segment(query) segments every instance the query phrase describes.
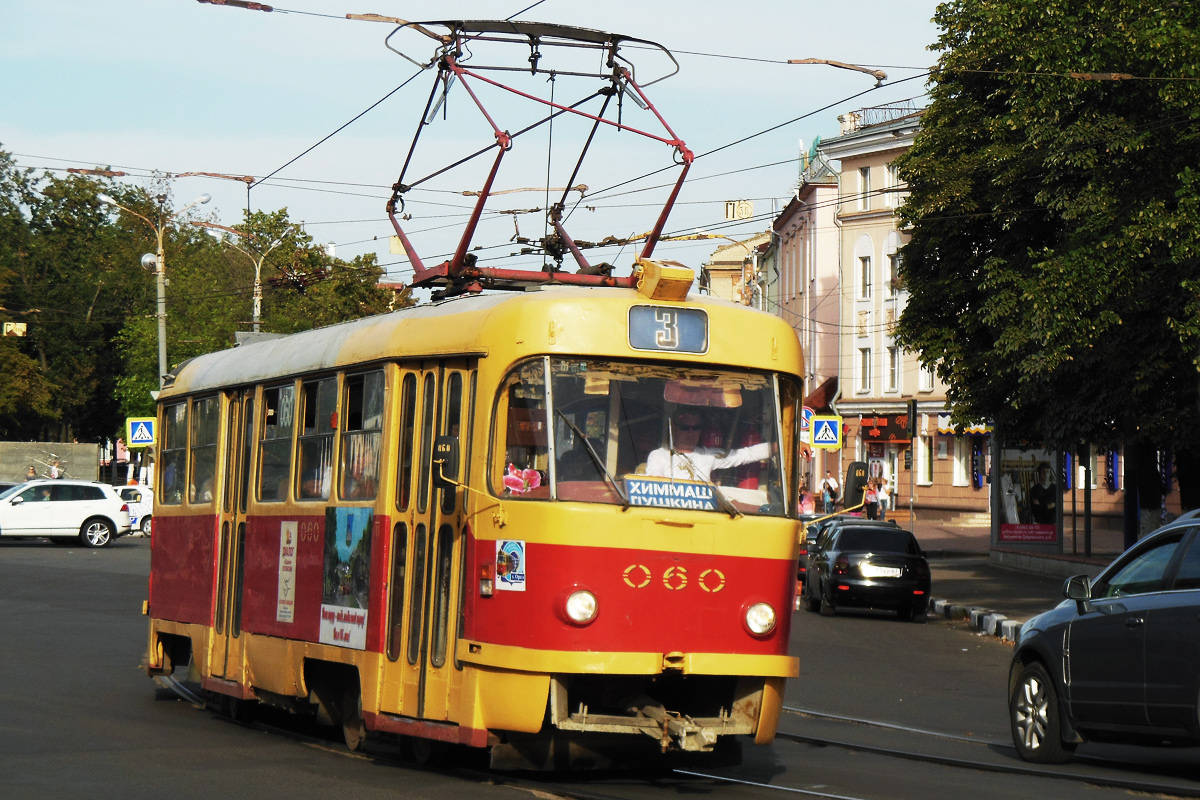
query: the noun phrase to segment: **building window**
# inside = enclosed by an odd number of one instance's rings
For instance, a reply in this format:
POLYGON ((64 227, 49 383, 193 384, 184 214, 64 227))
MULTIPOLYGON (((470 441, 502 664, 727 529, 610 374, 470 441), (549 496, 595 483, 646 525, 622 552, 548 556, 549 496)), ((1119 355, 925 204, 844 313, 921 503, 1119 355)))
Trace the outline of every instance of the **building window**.
POLYGON ((871 388, 871 348, 861 348, 859 351, 859 384, 858 391, 861 393, 869 392, 871 388))
POLYGON ((899 348, 895 346, 888 347, 888 391, 894 392, 899 390, 900 359, 899 348))
POLYGON ((934 439, 930 435, 921 439, 918 459, 919 463, 918 482, 923 485, 932 485, 933 481, 934 449, 934 439))
POLYGON ((924 392, 929 392, 933 391, 934 385, 934 370, 929 366, 921 363, 919 371, 919 391, 924 392))
POLYGON ((955 436, 953 442, 954 446, 953 469, 953 486, 969 486, 971 450, 969 441, 965 437, 955 436))
POLYGON ((899 293, 901 283, 900 272, 900 268, 902 264, 902 256, 898 253, 893 253, 888 256, 888 268, 889 274, 887 278, 887 295, 893 298, 897 297, 899 293))
POLYGON ((886 182, 885 205, 888 207, 895 207, 899 205, 898 193, 897 190, 900 184, 897 167, 893 164, 889 164, 886 169, 886 182))
POLYGON ((871 299, 871 256, 859 256, 860 266, 860 299, 871 299))
POLYGON ((870 209, 870 167, 863 167, 858 170, 859 176, 859 186, 860 190, 859 197, 859 211, 865 211, 870 209))

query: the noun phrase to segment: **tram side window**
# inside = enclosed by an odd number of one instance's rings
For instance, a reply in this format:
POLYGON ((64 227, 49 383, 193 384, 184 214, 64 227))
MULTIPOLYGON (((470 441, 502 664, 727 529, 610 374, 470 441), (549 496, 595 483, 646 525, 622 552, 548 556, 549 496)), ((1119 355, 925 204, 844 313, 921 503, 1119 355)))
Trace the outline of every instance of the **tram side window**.
POLYGON ((300 500, 328 499, 332 482, 334 449, 334 432, 337 427, 337 382, 336 377, 302 383, 301 400, 301 434, 299 438, 298 495, 300 500))
POLYGON ((549 457, 546 412, 545 371, 542 359, 527 361, 511 372, 501 388, 497 418, 501 422, 496 427, 496 435, 500 439, 494 452, 504 456, 493 463, 500 473, 492 475, 494 488, 505 495, 518 498, 543 499, 550 496, 548 479, 549 457))
POLYGON ((219 398, 212 397, 193 401, 191 449, 191 474, 189 482, 189 503, 206 504, 213 502, 220 410, 219 398))
POLYGON ((413 465, 413 455, 415 432, 416 380, 415 373, 406 373, 403 378, 401 392, 401 409, 398 434, 397 508, 402 511, 407 510, 411 498, 413 465))
POLYGON ((372 499, 376 496, 378 485, 384 399, 384 377, 381 370, 363 375, 347 376, 345 383, 345 423, 340 470, 340 492, 344 499, 372 499))
POLYGON ((186 464, 187 430, 187 403, 179 403, 165 406, 163 412, 163 440, 161 458, 160 502, 169 505, 182 504, 186 464))
POLYGON ((292 451, 292 434, 294 425, 295 393, 293 385, 265 389, 263 393, 263 417, 259 456, 259 477, 258 498, 263 501, 281 501, 287 499, 292 451))

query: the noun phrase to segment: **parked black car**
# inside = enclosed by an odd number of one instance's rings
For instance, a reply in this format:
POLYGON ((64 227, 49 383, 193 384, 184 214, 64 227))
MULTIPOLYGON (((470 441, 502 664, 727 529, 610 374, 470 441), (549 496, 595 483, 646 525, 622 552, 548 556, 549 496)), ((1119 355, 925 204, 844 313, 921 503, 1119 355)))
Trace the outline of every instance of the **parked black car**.
POLYGON ((1027 621, 1020 630, 1009 674, 1009 716, 1014 743, 1022 759, 1043 764, 1067 761, 1078 743, 1088 740, 1148 744, 1200 744, 1198 709, 1200 672, 1200 515, 1193 511, 1134 545, 1092 581, 1082 574, 1068 579, 1064 586, 1064 603, 1027 621))
POLYGON ((923 620, 927 611, 931 587, 931 575, 928 563, 913 534, 890 522, 867 521, 855 518, 846 518, 824 528, 818 535, 814 550, 810 550, 804 600, 809 611, 820 610, 823 615, 832 615, 839 606, 895 610, 900 618, 923 620))
POLYGON ((804 514, 799 517, 802 527, 802 535, 800 540, 797 573, 798 588, 802 591, 806 573, 810 550, 815 543, 816 536, 820 525, 815 521, 821 519, 823 515, 809 514, 804 514))

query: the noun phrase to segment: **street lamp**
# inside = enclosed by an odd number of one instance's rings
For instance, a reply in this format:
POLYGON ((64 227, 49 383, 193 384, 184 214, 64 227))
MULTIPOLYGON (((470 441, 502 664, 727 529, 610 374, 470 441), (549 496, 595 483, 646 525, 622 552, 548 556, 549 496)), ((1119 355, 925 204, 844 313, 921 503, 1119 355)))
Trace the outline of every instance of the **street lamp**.
POLYGON ((254 238, 243 232, 233 228, 205 221, 191 221, 192 225, 208 229, 222 231, 236 236, 248 245, 252 250, 247 249, 231 241, 225 242, 243 253, 251 260, 255 268, 255 277, 253 293, 253 304, 252 331, 256 333, 260 332, 262 290, 261 279, 261 269, 264 262, 269 253, 282 244, 287 234, 293 226, 290 226, 264 250, 260 249, 253 244, 254 238))
MULTIPOLYGON (((164 238, 165 231, 172 220, 197 205, 208 203, 211 199, 210 194, 203 194, 187 205, 166 216, 160 215, 157 223, 140 213, 121 205, 109 195, 101 193, 96 196, 101 202, 113 206, 142 220, 156 233, 156 252, 153 257, 157 287, 157 311, 159 372, 159 389, 162 389, 167 368, 166 319, 166 288, 164 238)), ((142 257, 142 265, 150 266, 149 253, 142 257)))

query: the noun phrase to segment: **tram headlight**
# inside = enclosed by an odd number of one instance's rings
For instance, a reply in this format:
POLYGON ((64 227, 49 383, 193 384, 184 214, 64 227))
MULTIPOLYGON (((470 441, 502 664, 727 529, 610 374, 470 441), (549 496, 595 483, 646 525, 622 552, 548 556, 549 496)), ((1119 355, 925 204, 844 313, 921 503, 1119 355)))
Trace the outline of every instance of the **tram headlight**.
POLYGON ((776 612, 772 606, 764 602, 757 602, 745 610, 745 624, 748 631, 755 636, 765 636, 774 630, 777 620, 776 612))
POLYGON ((582 625, 590 623, 595 617, 598 609, 596 597, 589 591, 585 590, 576 590, 569 594, 564 603, 564 610, 566 618, 572 623, 582 625))

